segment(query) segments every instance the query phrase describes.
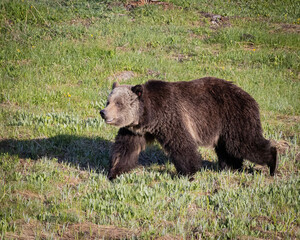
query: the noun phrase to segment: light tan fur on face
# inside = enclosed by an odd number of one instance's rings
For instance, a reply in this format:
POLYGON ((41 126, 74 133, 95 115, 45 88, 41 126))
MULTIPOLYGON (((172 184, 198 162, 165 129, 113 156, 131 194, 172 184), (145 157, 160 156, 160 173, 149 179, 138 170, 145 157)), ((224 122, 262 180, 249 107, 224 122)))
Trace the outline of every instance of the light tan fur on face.
POLYGON ((139 102, 138 98, 136 94, 132 92, 131 87, 133 86, 125 85, 115 86, 110 94, 108 98, 108 104, 105 108, 108 120, 114 120, 110 124, 120 127, 123 127, 133 125, 138 125, 139 107, 139 102))
POLYGON ((110 116, 112 116, 113 119, 117 114, 117 109, 115 104, 113 103, 112 103, 110 104, 106 107, 106 111, 108 112, 110 116))

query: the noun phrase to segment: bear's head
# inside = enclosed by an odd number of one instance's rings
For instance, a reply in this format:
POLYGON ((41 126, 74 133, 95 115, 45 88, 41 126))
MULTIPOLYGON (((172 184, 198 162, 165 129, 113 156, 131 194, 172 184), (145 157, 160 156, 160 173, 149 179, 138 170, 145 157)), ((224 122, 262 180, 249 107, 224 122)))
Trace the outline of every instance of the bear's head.
POLYGON ((107 103, 106 107, 102 110, 100 112, 101 117, 104 119, 107 124, 110 124, 118 127, 122 127, 138 125, 140 113, 140 101, 143 91, 142 85, 131 86, 129 85, 118 85, 118 83, 113 83, 112 90, 108 97, 107 103))

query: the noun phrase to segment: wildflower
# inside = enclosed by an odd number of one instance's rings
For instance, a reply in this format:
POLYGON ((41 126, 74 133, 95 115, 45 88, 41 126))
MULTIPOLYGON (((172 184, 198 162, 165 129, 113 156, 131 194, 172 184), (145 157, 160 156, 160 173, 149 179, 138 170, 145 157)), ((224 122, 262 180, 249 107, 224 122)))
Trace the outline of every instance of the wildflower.
POLYGON ((31 4, 30 8, 32 9, 33 7, 31 4))
POLYGON ((34 44, 33 46, 32 44, 32 48, 35 48, 34 44))
POLYGON ((253 51, 256 51, 256 49, 253 49, 253 51))
POLYGON ((16 51, 20 53, 21 52, 20 49, 16 49, 18 50, 16 51))
POLYGON ((90 34, 91 37, 93 37, 93 34, 90 34))
POLYGON ((222 67, 223 71, 225 68, 223 65, 222 67))
POLYGON ((72 96, 68 93, 67 92, 67 97, 70 98, 72 96))

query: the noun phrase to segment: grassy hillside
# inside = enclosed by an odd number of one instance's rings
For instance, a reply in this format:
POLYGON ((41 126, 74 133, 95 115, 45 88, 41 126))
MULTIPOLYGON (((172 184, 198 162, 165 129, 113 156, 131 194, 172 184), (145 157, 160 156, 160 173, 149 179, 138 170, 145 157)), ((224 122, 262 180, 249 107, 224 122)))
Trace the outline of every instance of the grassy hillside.
POLYGON ((0 5, 0 235, 2 239, 83 239, 92 238, 131 239, 300 239, 300 191, 300 156, 299 152, 300 114, 300 2, 292 0, 256 0, 224 1, 195 0, 141 1, 137 2, 110 0, 1 0, 0 5), (244 172, 218 171, 214 151, 207 149, 199 149, 207 167, 197 173, 192 183, 186 178, 177 176, 175 169, 157 144, 148 148, 141 156, 141 167, 111 182, 106 179, 110 147, 117 132, 116 128, 106 125, 99 116, 99 110, 103 108, 114 80, 126 84, 136 84, 145 82, 149 79, 159 79, 167 81, 191 80, 205 76, 213 76, 230 80, 251 94, 260 105, 264 135, 276 143, 280 152, 277 177, 271 178, 266 167, 256 166, 246 161, 244 172))

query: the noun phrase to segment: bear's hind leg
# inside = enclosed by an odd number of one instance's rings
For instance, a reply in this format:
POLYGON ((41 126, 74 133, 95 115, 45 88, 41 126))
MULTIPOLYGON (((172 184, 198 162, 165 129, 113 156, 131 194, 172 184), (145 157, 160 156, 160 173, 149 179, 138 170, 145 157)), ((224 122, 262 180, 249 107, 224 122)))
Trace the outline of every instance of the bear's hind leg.
POLYGON ((278 162, 277 155, 277 151, 276 147, 271 147, 270 149, 272 157, 268 164, 268 166, 270 169, 270 175, 273 176, 275 175, 277 168, 278 162))
POLYGON ((277 169, 278 160, 277 159, 277 152, 276 147, 271 146, 270 141, 269 141, 265 139, 260 140, 262 141, 257 141, 257 142, 253 147, 246 158, 250 161, 261 165, 266 165, 269 167, 271 176, 274 176, 277 169))
POLYGON ((229 153, 228 152, 226 149, 225 145, 223 144, 219 141, 219 142, 215 149, 218 159, 219 166, 222 170, 224 169, 228 169, 239 170, 242 168, 243 164, 243 159, 241 158, 236 157, 229 153))

